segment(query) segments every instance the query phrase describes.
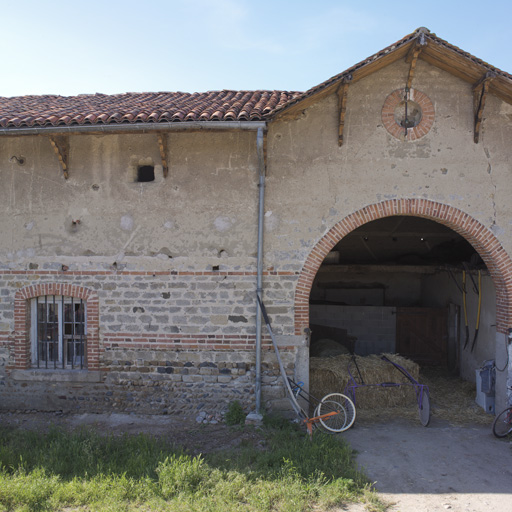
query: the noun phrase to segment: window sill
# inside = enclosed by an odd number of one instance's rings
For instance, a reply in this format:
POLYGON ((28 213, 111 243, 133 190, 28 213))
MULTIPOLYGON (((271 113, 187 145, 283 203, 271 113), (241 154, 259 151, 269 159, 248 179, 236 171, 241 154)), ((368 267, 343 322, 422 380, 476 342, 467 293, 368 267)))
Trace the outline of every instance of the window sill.
POLYGON ((46 382, 62 382, 85 383, 96 383, 102 381, 102 372, 98 371, 76 370, 57 370, 35 369, 30 369, 28 370, 14 370, 11 374, 12 380, 23 381, 46 382))

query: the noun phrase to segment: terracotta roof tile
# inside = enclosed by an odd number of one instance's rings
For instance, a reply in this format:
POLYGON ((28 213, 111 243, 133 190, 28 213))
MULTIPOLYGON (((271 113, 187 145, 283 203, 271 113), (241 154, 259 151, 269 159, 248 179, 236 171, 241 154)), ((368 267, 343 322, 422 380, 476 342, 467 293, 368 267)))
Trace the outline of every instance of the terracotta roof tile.
POLYGON ((492 70, 505 82, 508 98, 512 104, 512 76, 488 64, 441 39, 426 29, 420 29, 348 69, 303 93, 283 91, 212 91, 201 93, 168 92, 148 93, 129 93, 113 95, 98 94, 69 97, 55 96, 27 96, 7 98, 0 96, 0 128, 7 129, 91 125, 152 123, 156 124, 166 122, 177 123, 195 121, 207 122, 216 121, 263 121, 309 97, 313 96, 419 37, 425 37, 429 42, 446 51, 464 58, 467 62, 478 66, 482 72, 492 70))
POLYGON ((0 97, 0 127, 4 128, 39 127, 85 125, 124 124, 199 121, 261 121, 276 108, 301 94, 297 92, 275 91, 211 91, 203 93, 166 92, 152 93, 129 93, 113 95, 97 94, 68 97, 49 95, 42 96, 0 97))

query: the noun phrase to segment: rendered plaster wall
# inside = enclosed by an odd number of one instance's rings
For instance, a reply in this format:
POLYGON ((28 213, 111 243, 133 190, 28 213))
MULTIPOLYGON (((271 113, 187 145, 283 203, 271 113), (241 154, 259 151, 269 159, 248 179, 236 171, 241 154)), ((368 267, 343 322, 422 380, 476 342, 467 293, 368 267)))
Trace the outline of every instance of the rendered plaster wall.
POLYGON ((5 269, 26 269, 31 262, 45 268, 66 264, 72 269, 110 268, 115 261, 118 268, 160 270, 207 270, 214 266, 253 270, 256 248, 258 188, 257 177, 256 138, 254 132, 223 133, 219 132, 197 133, 167 133, 170 172, 164 179, 156 135, 70 135, 69 179, 65 180, 47 137, 3 138, 0 151, 3 185, 0 191, 0 201, 2 205, 0 259, 5 269), (136 183, 137 165, 155 165, 155 182, 136 183), (24 166, 9 161, 12 155, 22 155, 25 159, 24 166))
MULTIPOLYGON (((224 409, 231 400, 239 399, 248 411, 254 408, 255 310, 255 282, 258 186, 255 132, 168 133, 170 175, 164 179, 156 135, 70 135, 69 180, 65 180, 49 141, 44 137, 6 138, 0 149, 4 186, 0 191, 0 402, 2 408, 61 410, 118 410, 164 413, 193 413, 199 409, 213 412, 224 409), (99 372, 76 372, 18 369, 15 360, 14 295, 19 289, 41 283, 73 283, 97 292, 99 299, 100 365, 99 372), (155 182, 136 183, 137 165, 155 165, 155 182), (12 155, 24 156, 24 166, 9 161, 12 155)), ((293 322, 287 307, 280 306, 284 297, 292 296, 296 275, 265 273, 266 303, 271 318, 278 324, 274 332, 293 334, 293 322)), ((269 408, 283 401, 284 394, 271 344, 267 338, 263 345, 262 392, 264 405, 269 408)), ((306 341, 287 337, 281 351, 287 369, 292 373, 298 364, 307 367, 306 341)))
POLYGON ((508 252, 512 254, 511 194, 509 142, 512 135, 512 107, 490 95, 487 99, 480 144, 473 143, 473 97, 471 85, 420 60, 417 65, 413 87, 427 94, 434 104, 436 115, 434 125, 428 134, 415 142, 405 142, 392 137, 381 124, 381 110, 386 97, 393 91, 404 87, 409 66, 404 62, 398 62, 349 86, 343 145, 338 147, 338 117, 337 98, 334 94, 305 109, 296 119, 272 122, 268 133, 269 155, 267 195, 266 263, 278 269, 299 269, 318 240, 335 224, 348 215, 368 205, 395 198, 425 198, 452 206, 468 213, 493 231, 508 252))
MULTIPOLYGON (((391 136, 382 125, 381 112, 386 97, 395 90, 403 88, 407 77, 408 65, 400 61, 349 86, 343 145, 338 147, 338 97, 333 94, 306 108, 292 119, 284 117, 270 124, 268 136, 268 164, 265 246, 265 265, 300 272, 306 259, 322 236, 345 217, 367 206, 391 199, 424 198, 459 209, 467 213, 493 232, 508 253, 512 255, 512 203, 508 200, 512 192, 510 152, 509 142, 512 137, 512 107, 491 95, 487 97, 480 141, 477 145, 473 140, 474 121, 473 93, 471 85, 419 59, 412 87, 428 95, 435 107, 435 121, 429 133, 415 142, 399 140, 391 136)), ((463 364, 465 375, 477 362, 468 357, 463 364)), ((493 337, 487 332, 480 346, 493 346, 493 337)), ((485 325, 495 325, 497 321, 490 319, 485 325)), ((499 349, 494 347, 488 351, 492 354, 499 349)), ((488 353, 478 355, 478 361, 488 353)), ((294 304, 290 295, 288 305, 294 304)))

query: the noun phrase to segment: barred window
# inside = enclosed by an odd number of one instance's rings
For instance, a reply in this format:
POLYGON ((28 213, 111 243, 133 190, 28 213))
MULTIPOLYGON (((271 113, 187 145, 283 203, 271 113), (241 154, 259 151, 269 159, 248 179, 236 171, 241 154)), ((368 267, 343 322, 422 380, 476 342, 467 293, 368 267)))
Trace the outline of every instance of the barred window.
POLYGON ((86 303, 81 299, 71 297, 51 295, 53 296, 41 296, 31 300, 31 313, 32 365, 38 368, 59 369, 82 369, 87 366, 86 355, 86 342, 87 338, 86 321, 86 303))

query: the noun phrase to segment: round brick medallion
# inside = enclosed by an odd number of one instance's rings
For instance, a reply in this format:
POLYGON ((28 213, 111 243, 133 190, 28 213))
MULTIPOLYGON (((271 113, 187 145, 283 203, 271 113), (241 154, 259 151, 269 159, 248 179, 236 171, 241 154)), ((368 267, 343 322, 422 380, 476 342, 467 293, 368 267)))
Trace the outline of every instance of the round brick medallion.
POLYGON ((400 89, 391 93, 385 100, 382 110, 382 122, 387 131, 394 137, 401 140, 406 140, 413 141, 422 137, 428 133, 432 126, 434 121, 434 107, 427 95, 415 89, 408 90, 400 89))

